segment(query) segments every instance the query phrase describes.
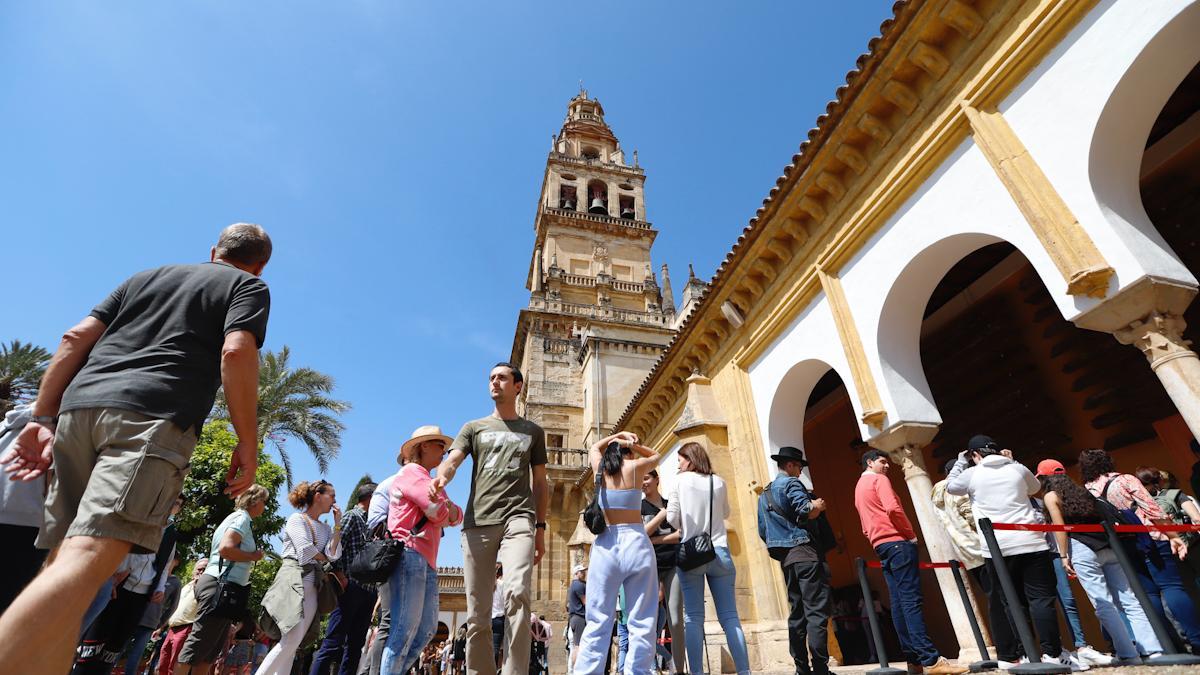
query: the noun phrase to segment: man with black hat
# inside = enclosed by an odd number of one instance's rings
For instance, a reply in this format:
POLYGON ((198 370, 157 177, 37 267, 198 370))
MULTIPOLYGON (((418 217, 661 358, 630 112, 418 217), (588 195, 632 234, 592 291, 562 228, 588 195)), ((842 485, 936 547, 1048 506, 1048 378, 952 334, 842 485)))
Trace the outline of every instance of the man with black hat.
POLYGON ((825 548, 813 537, 818 518, 825 508, 825 500, 813 496, 799 477, 803 469, 808 463, 801 450, 786 445, 771 457, 777 464, 781 472, 765 489, 759 499, 758 512, 758 532, 773 559, 780 561, 787 588, 790 611, 788 616, 790 652, 795 663, 797 675, 825 675, 829 674, 827 626, 831 613, 830 571, 824 559, 825 548), (809 663, 810 651, 812 660, 811 670, 809 663))
MULTIPOLYGON (((997 562, 986 545, 982 550, 991 583, 989 611, 999 659, 1012 663, 1022 656, 1015 629, 1003 630, 1010 619, 1007 602, 996 575, 996 565, 1003 564, 1012 578, 1021 605, 1027 607, 1039 639, 1044 661, 1057 662, 1077 670, 1088 669, 1072 653, 1063 649, 1056 612, 1057 580, 1052 564, 1049 546, 1044 536, 1037 531, 995 531, 995 536, 1003 557, 997 562)), ((976 435, 969 440, 967 449, 961 452, 948 478, 946 492, 953 495, 969 495, 976 524, 982 517, 998 523, 1041 524, 1030 498, 1041 489, 1040 482, 1029 469, 1012 459, 1012 453, 988 436, 976 435)))

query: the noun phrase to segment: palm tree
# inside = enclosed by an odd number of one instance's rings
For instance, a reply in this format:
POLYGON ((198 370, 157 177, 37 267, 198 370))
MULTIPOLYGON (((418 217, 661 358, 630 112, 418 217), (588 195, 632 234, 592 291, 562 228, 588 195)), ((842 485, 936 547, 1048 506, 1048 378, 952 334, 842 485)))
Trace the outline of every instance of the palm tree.
MULTIPOLYGON (((303 367, 294 369, 289 365, 290 349, 286 345, 276 354, 265 350, 260 355, 257 415, 258 419, 258 438, 260 443, 270 440, 280 456, 289 489, 293 484, 293 470, 284 441, 290 436, 305 444, 316 460, 321 474, 328 472, 329 462, 338 455, 344 424, 337 418, 349 409, 351 404, 330 397, 334 387, 334 378, 311 368, 303 367)), ((222 391, 217 399, 216 417, 228 418, 227 405, 222 391)))
POLYGON ((45 348, 14 340, 7 345, 0 344, 0 414, 5 413, 19 403, 31 398, 37 390, 50 361, 51 355, 45 348))

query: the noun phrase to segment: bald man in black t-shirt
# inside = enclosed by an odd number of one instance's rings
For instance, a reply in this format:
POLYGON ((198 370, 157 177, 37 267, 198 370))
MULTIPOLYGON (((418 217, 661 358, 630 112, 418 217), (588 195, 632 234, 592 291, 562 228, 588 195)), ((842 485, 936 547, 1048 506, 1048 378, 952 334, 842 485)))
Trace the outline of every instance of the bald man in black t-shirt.
POLYGON ((125 281, 64 336, 42 380, 31 421, 0 460, 13 480, 33 480, 54 468, 37 546, 53 549, 51 562, 0 617, 0 672, 60 674, 69 670, 84 610, 127 553, 154 551, 188 470, 201 425, 211 409, 217 389, 223 386, 232 424, 238 438, 227 477, 227 493, 236 496, 253 484, 257 461, 257 419, 258 350, 264 342, 270 304, 269 291, 260 276, 271 255, 271 239, 259 225, 238 223, 223 230, 208 263, 168 266, 140 272, 125 281))

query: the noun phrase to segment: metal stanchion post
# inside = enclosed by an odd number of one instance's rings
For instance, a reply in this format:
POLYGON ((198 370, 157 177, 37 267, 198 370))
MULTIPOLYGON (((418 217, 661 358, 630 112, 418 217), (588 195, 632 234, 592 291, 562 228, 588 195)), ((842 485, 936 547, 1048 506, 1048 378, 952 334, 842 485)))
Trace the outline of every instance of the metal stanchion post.
POLYGON ((879 620, 875 612, 871 592, 866 573, 866 564, 863 558, 859 557, 855 561, 870 629, 875 646, 879 662, 879 668, 866 671, 869 675, 907 675, 907 670, 891 667, 889 665, 879 620))
POLYGON ((971 672, 979 672, 997 669, 998 665, 997 661, 992 659, 987 649, 986 643, 979 625, 961 572, 962 566, 958 560, 950 560, 950 567, 974 636, 981 659, 969 665, 971 672))
POLYGON ((980 518, 977 522, 991 554, 992 562, 1002 589, 1010 616, 1021 640, 1029 662, 1016 665, 1008 671, 1012 673, 1071 673, 1070 667, 1060 663, 1048 663, 1040 660, 1040 648, 1034 637, 1028 618, 1017 593, 1015 586, 1004 562, 1001 549, 997 542, 990 518, 980 518))
POLYGON ((1130 587, 1144 611, 1163 649, 1163 655, 1146 661, 1149 665, 1193 665, 1200 664, 1200 656, 1177 653, 1173 641, 1161 615, 1156 611, 1138 576, 1134 563, 1111 523, 1105 522, 1103 526, 1108 538, 1109 544, 1126 576, 1130 587))

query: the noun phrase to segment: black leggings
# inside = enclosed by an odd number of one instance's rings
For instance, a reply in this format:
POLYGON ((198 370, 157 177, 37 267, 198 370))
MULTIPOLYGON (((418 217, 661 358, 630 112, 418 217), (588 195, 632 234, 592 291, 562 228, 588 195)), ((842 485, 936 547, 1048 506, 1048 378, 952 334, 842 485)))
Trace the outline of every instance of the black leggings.
POLYGON ((111 672, 137 628, 149 599, 149 593, 135 593, 122 587, 89 628, 78 648, 76 661, 72 671, 74 675, 87 674, 106 675, 111 672))
MULTIPOLYGON (((2 524, 0 528, 0 541, 5 541, 6 551, 5 573, 0 576, 0 614, 3 614, 28 583, 37 575, 49 551, 35 548, 34 544, 39 528, 14 525, 2 524)), ((6 481, 8 477, 0 477, 6 481)))

